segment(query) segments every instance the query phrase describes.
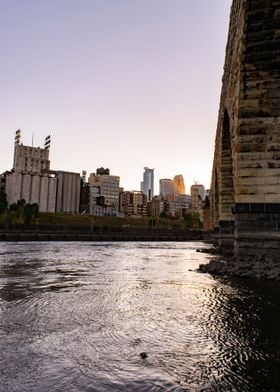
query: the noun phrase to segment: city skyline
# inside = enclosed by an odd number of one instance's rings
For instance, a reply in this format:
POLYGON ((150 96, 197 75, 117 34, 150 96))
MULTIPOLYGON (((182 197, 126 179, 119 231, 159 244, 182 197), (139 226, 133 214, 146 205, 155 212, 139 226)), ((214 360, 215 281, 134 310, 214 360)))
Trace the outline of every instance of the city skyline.
POLYGON ((222 76, 230 6, 231 1, 215 0, 208 4, 204 1, 193 2, 178 0, 171 3, 167 1, 131 2, 125 0, 117 4, 112 1, 84 1, 78 5, 75 1, 48 2, 40 4, 31 0, 24 4, 18 1, 12 3, 0 2, 1 20, 1 44, 5 57, 2 64, 0 97, 3 114, 0 120, 1 133, 0 172, 11 169, 12 163, 14 132, 19 128, 23 131, 23 144, 31 145, 34 132, 34 146, 41 146, 46 135, 51 134, 52 142, 50 157, 53 167, 65 170, 91 173, 99 166, 110 167, 113 173, 121 176, 121 185, 126 189, 138 189, 144 166, 155 168, 155 193, 158 193, 158 182, 160 178, 172 178, 177 174, 183 174, 187 190, 195 180, 209 187, 222 76))
MULTIPOLYGON (((21 130, 19 129, 15 132, 14 145, 14 155, 12 168, 1 173, 0 174, 6 175, 15 172, 23 172, 28 175, 41 175, 41 170, 44 170, 45 174, 53 174, 55 171, 50 162, 49 156, 51 141, 50 135, 46 136, 43 146, 33 146, 33 140, 30 146, 22 143, 22 137, 21 130)), ((141 192, 145 194, 148 200, 152 200, 153 196, 157 196, 161 195, 161 182, 166 181, 171 182, 174 191, 174 195, 186 194, 183 175, 175 175, 173 179, 161 178, 159 180, 159 190, 158 194, 154 194, 155 183, 154 180, 154 170, 144 166, 143 179, 140 183, 139 189, 133 189, 129 191, 136 192, 141 192)), ((124 187, 119 186, 120 176, 110 174, 110 168, 99 167, 93 172, 87 173, 87 171, 80 172, 72 172, 71 174, 79 175, 83 183, 87 183, 92 186, 96 182, 95 177, 101 174, 105 174, 118 179, 118 188, 128 192, 124 187)), ((191 188, 187 193, 187 194, 191 192, 191 188)), ((64 172, 63 168, 60 172, 64 172)))

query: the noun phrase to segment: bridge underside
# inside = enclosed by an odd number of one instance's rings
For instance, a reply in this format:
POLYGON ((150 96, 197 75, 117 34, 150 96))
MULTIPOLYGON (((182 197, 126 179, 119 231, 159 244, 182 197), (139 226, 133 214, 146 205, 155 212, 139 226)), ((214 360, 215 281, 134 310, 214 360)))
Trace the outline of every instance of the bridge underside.
POLYGON ((258 275, 260 270, 279 271, 280 277, 280 32, 280 1, 268 0, 233 0, 231 11, 229 30, 216 138, 211 189, 211 204, 214 227, 214 242, 225 253, 234 253, 236 269, 250 268, 258 275))

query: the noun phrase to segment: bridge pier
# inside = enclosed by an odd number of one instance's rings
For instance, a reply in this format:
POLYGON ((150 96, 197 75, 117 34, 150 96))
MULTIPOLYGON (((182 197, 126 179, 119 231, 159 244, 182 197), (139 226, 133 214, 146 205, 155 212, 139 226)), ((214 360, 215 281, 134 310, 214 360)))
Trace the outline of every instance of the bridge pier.
POLYGON ((220 221, 218 226, 214 227, 214 232, 213 241, 215 246, 218 247, 222 254, 229 255, 234 255, 234 273, 244 275, 274 279, 280 279, 280 203, 236 203, 233 209, 235 220, 225 221, 220 221))
POLYGON ((225 220, 219 222, 219 226, 214 227, 213 232, 213 245, 217 248, 218 248, 220 252, 224 254, 233 255, 234 253, 234 236, 235 234, 234 221, 230 220, 231 221, 225 221, 225 220))
POLYGON ((221 95, 216 136, 211 188, 211 204, 214 227, 214 243, 225 253, 234 252, 233 269, 257 276, 280 277, 280 41, 279 26, 280 22, 279 1, 257 0, 233 0, 232 4, 221 95))
POLYGON ((235 209, 235 237, 234 252, 238 269, 242 269, 248 264, 253 274, 264 276, 275 275, 280 276, 280 203, 237 203, 235 209))
POLYGON ((219 235, 218 246, 222 253, 225 254, 232 255, 234 252, 234 235, 235 231, 234 222, 233 220, 224 220, 219 222, 219 235))

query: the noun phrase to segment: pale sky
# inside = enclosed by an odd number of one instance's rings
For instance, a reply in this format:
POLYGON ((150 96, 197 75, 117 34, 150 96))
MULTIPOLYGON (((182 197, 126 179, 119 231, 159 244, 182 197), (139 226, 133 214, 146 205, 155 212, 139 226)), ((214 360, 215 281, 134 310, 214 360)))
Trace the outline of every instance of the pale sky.
POLYGON ((209 188, 213 154, 231 0, 0 0, 0 46, 1 50, 0 95, 0 173, 12 168, 15 130, 22 129, 22 143, 30 146, 34 132, 34 146, 43 146, 45 136, 51 134, 52 141, 50 155, 51 169, 79 172, 86 169, 89 174, 101 166, 110 168, 111 174, 120 176, 121 184, 126 190, 139 190, 145 165, 155 169, 155 189, 157 193, 159 178, 172 178, 177 174, 183 174, 188 193, 191 184, 196 180, 209 188))

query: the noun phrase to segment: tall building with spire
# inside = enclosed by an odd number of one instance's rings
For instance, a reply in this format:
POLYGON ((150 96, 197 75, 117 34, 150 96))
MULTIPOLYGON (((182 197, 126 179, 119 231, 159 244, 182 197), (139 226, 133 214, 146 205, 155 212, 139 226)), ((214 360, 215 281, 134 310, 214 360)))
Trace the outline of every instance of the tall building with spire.
POLYGON ((152 199, 154 195, 154 169, 151 169, 147 167, 144 167, 143 180, 141 183, 141 190, 147 197, 147 199, 148 201, 153 200, 152 199))

